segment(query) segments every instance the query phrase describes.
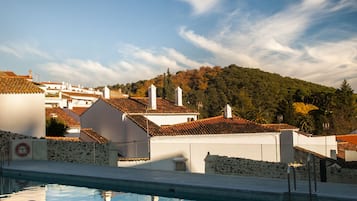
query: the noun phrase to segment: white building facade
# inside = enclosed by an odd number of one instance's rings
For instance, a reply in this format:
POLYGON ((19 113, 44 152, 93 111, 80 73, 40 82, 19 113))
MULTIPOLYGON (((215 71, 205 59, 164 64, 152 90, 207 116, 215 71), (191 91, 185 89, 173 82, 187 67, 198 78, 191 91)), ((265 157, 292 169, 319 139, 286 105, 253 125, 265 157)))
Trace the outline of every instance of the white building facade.
POLYGON ((26 135, 34 137, 45 137, 45 109, 44 105, 45 101, 45 96, 43 91, 32 83, 22 78, 10 78, 0 77, 0 120, 0 129, 3 130, 26 135))

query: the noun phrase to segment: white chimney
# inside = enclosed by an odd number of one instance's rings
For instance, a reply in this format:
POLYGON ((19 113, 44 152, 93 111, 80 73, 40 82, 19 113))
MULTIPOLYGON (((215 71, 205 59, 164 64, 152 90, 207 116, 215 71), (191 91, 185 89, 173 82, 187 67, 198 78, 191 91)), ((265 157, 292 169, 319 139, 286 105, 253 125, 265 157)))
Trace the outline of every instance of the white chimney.
POLYGON ((179 87, 178 86, 175 90, 175 104, 178 106, 183 106, 182 101, 182 89, 179 87))
POLYGON ((110 90, 106 85, 104 88, 103 95, 105 99, 110 99, 110 90))
POLYGON ((224 109, 224 118, 232 118, 232 110, 230 106, 228 105, 230 104, 227 104, 224 109))
POLYGON ((67 102, 68 106, 68 109, 72 110, 73 108, 73 104, 71 100, 68 100, 68 104, 67 102))
POLYGON ((156 87, 152 84, 149 88, 148 94, 149 96, 149 109, 155 110, 157 109, 156 96, 156 87))

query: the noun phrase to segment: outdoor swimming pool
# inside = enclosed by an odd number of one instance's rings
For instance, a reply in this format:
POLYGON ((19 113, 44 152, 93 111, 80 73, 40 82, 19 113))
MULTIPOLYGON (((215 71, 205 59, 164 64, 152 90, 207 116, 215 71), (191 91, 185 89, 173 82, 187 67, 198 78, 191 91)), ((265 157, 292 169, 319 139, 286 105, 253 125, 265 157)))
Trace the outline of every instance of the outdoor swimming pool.
POLYGON ((6 177, 0 177, 0 201, 20 201, 24 200, 29 201, 64 201, 62 200, 71 201, 189 201, 185 199, 174 198, 170 198, 153 195, 145 195, 133 193, 121 192, 113 192, 115 191, 97 189, 82 187, 66 185, 56 184, 43 184, 43 183, 6 177))

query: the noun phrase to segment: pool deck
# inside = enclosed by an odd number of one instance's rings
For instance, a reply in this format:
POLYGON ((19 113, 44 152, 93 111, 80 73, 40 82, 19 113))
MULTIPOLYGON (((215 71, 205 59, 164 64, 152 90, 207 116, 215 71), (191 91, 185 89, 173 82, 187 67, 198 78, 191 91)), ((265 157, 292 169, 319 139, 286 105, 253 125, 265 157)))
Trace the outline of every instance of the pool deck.
MULTIPOLYGON (((230 176, 177 172, 114 167, 79 164, 49 161, 12 161, 9 165, 5 164, 2 168, 2 175, 23 179, 28 179, 40 181, 48 183, 55 183, 90 187, 107 190, 120 191, 147 194, 154 194, 163 196, 202 200, 276 200, 289 200, 288 187, 287 180, 252 177, 230 176)), ((312 200, 353 200, 357 201, 357 185, 317 182, 317 192, 313 192, 312 200)), ((292 190, 291 200, 309 200, 309 189, 307 181, 297 181, 297 191, 292 190)))

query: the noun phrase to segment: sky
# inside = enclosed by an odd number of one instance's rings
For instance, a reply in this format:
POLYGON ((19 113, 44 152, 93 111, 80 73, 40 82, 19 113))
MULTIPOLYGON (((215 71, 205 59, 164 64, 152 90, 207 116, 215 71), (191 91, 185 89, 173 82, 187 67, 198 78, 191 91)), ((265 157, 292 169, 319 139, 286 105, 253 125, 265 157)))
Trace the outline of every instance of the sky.
POLYGON ((357 0, 216 0, 105 0, 50 0, 0 0, 0 70, 8 70, 24 76, 31 68, 35 81, 67 82, 91 87, 139 81, 152 78, 164 73, 169 69, 171 73, 183 70, 196 69, 202 66, 219 66, 223 67, 233 64, 244 67, 257 68, 266 71, 338 88, 345 78, 357 93, 357 0))

